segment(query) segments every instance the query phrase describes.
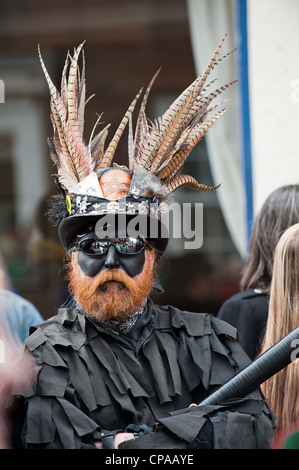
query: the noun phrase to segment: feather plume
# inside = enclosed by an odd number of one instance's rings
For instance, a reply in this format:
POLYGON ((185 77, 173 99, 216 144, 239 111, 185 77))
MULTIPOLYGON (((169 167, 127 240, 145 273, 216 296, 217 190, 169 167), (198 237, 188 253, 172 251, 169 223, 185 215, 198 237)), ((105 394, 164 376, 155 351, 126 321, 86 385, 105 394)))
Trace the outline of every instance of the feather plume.
POLYGON ((160 182, 159 187, 164 187, 165 193, 169 194, 181 186, 187 186, 205 191, 211 191, 218 187, 202 185, 191 176, 179 174, 189 154, 225 110, 219 109, 221 104, 211 105, 234 81, 210 91, 215 80, 206 83, 213 69, 234 51, 231 51, 219 58, 220 51, 227 35, 225 34, 215 51, 204 72, 185 89, 164 114, 153 122, 149 121, 146 115, 146 107, 149 94, 160 69, 155 73, 144 94, 137 117, 135 132, 133 128, 133 112, 142 90, 140 90, 130 105, 106 149, 105 144, 110 124, 94 135, 101 118, 100 114, 92 130, 87 146, 83 138, 86 99, 85 66, 83 47, 84 43, 80 44, 72 56, 68 53, 63 69, 59 93, 49 75, 38 48, 41 65, 50 90, 50 99, 51 119, 53 126, 53 137, 49 139, 50 155, 57 169, 56 181, 64 193, 78 193, 78 183, 93 172, 100 174, 100 170, 110 167, 120 139, 128 124, 128 166, 131 171, 138 167, 151 172, 160 182), (77 61, 82 51, 82 67, 81 72, 77 61))
POLYGON ((83 42, 74 52, 73 58, 68 52, 63 69, 61 83, 61 91, 59 93, 51 79, 41 56, 40 47, 38 50, 41 65, 49 87, 50 95, 50 101, 51 119, 53 126, 53 137, 48 139, 50 146, 50 154, 53 161, 57 168, 57 173, 56 177, 58 185, 64 193, 78 193, 78 183, 94 171, 99 166, 99 162, 103 159, 104 147, 104 142, 107 135, 107 125, 87 146, 83 138, 84 124, 84 114, 86 102, 85 67, 84 55, 82 53, 82 62, 83 64, 81 74, 78 63, 78 60, 84 44, 83 42))
MULTIPOLYGON (((221 41, 209 62, 204 73, 200 76, 185 90, 181 94, 172 104, 160 119, 156 120, 150 134, 147 145, 144 149, 141 164, 144 167, 155 173, 159 167, 161 163, 181 134, 191 122, 198 113, 204 108, 200 105, 207 106, 209 102, 203 102, 198 98, 209 75, 215 66, 216 61, 218 57, 223 43, 226 37, 226 34, 221 41)), ((210 102, 213 98, 213 95, 210 95, 210 102)))
POLYGON ((225 34, 209 62, 203 74, 196 79, 172 104, 166 112, 152 123, 147 120, 145 113, 145 107, 149 91, 157 74, 153 78, 148 88, 140 109, 136 127, 133 157, 130 164, 130 169, 137 165, 146 169, 158 177, 162 183, 167 185, 168 190, 172 191, 183 185, 187 185, 195 189, 212 190, 217 187, 208 187, 199 183, 191 177, 185 175, 181 178, 177 175, 183 166, 186 159, 192 150, 211 127, 226 110, 222 109, 214 113, 211 117, 207 117, 215 108, 219 108, 221 104, 210 106, 215 99, 237 81, 234 81, 219 87, 205 95, 215 81, 205 84, 212 70, 224 59, 230 55, 232 51, 219 58, 220 51, 227 35, 225 34))

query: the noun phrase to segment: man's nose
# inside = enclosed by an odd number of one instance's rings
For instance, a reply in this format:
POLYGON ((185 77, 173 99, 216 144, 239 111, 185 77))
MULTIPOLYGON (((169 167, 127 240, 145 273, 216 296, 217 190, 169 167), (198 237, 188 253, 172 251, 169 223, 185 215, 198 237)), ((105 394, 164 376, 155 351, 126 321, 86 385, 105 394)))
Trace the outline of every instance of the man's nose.
POLYGON ((114 269, 119 267, 120 265, 118 255, 116 248, 112 245, 110 245, 110 246, 108 249, 105 262, 105 268, 110 269, 114 269))

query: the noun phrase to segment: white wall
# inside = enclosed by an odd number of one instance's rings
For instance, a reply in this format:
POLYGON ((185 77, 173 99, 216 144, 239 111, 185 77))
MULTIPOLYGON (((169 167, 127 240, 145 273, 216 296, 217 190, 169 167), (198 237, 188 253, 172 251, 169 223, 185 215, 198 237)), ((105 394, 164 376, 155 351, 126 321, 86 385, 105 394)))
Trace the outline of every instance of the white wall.
POLYGON ((257 212, 270 192, 281 185, 299 183, 299 0, 248 0, 247 8, 248 26, 248 47, 251 121, 254 213, 257 212))

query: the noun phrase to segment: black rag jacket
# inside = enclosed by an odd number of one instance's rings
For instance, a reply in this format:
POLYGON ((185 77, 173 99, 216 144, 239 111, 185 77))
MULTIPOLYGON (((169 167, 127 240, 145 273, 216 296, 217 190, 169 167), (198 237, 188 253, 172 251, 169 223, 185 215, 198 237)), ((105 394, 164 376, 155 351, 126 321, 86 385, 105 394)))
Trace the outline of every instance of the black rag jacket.
POLYGON ((57 315, 42 323, 33 327, 25 347, 33 354, 36 366, 34 380, 25 390, 18 391, 19 405, 15 433, 15 448, 62 448, 66 449, 95 448, 95 441, 102 440, 109 449, 115 432, 129 430, 136 432, 136 438, 121 444, 120 448, 182 448, 186 449, 207 448, 267 448, 272 438, 274 423, 272 413, 258 389, 246 397, 238 397, 234 400, 214 406, 197 406, 189 408, 190 403, 199 403, 248 364, 250 360, 238 343, 236 330, 230 325, 208 314, 182 311, 170 306, 155 306, 149 298, 146 307, 131 330, 126 333, 117 333, 105 327, 76 308, 61 308, 57 315))

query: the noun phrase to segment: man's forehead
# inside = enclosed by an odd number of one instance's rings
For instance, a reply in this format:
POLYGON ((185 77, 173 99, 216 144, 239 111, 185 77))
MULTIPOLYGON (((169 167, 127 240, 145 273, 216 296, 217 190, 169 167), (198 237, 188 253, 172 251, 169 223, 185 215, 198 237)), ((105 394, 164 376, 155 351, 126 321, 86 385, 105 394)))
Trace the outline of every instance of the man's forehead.
POLYGON ((110 169, 102 173, 99 179, 99 182, 104 198, 112 201, 120 199, 126 196, 128 192, 131 182, 131 178, 130 174, 122 169, 116 168, 118 169, 110 169))

